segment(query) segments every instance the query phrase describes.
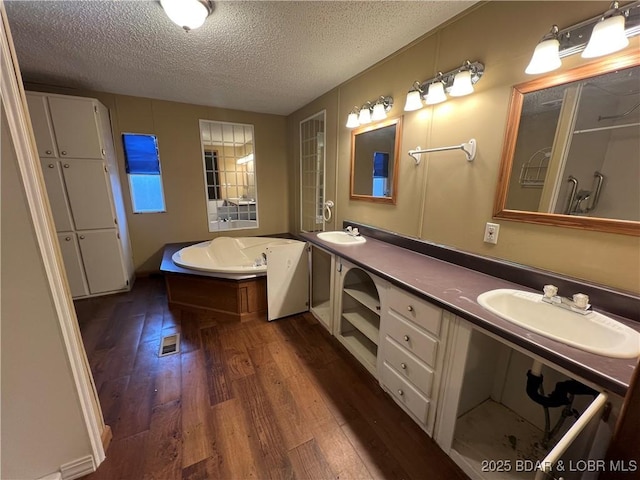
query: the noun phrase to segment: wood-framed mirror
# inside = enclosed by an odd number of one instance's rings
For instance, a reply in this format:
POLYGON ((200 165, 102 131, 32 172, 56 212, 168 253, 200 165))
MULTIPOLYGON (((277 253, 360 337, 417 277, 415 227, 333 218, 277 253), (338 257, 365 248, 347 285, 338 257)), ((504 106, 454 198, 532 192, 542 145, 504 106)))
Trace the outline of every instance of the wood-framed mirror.
POLYGON ((634 51, 610 56, 565 72, 545 76, 513 87, 494 209, 494 217, 527 222, 633 235, 640 235, 640 102, 640 52, 634 51))
POLYGON ((402 132, 402 117, 398 117, 358 128, 352 131, 351 144, 350 199, 392 204, 396 203, 398 183, 398 165, 402 132))

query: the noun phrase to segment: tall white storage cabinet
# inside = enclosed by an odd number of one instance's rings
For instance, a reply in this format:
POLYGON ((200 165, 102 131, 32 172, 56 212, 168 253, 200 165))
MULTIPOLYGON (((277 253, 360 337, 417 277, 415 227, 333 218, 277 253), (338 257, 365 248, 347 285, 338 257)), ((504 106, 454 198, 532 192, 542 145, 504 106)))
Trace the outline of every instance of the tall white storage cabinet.
POLYGON ((130 290, 133 280, 133 262, 118 170, 110 127, 108 110, 96 99, 30 92, 26 95, 45 182, 72 296, 78 298, 130 290))

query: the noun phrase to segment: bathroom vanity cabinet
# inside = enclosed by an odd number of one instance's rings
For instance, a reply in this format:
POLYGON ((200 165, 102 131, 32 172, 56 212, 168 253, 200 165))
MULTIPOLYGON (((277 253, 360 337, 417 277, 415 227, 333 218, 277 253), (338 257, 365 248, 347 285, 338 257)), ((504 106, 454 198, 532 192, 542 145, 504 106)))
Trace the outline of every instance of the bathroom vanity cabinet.
MULTIPOLYGON (((622 400, 614 395, 600 392, 596 385, 587 385, 595 390, 594 395, 575 395, 572 407, 577 418, 572 416, 565 419, 557 433, 544 445, 545 416, 543 407, 529 398, 526 392, 527 374, 536 359, 529 353, 513 346, 459 318, 453 317, 445 362, 446 375, 443 381, 440 410, 434 438, 443 449, 472 479, 512 479, 595 478, 605 468, 597 462, 603 458, 622 400)), ((544 393, 551 393, 558 382, 569 380, 570 376, 557 367, 546 363, 542 369, 544 393)), ((549 426, 553 429, 561 415, 562 407, 549 408, 549 426)))
POLYGON ((380 340, 381 308, 381 299, 387 286, 387 282, 340 258, 335 258, 336 268, 336 322, 334 326, 334 335, 345 347, 374 377, 378 378, 378 355, 380 340))
POLYGON ((35 136, 44 179, 72 297, 79 298, 129 290, 133 279, 133 263, 120 182, 107 109, 95 99, 27 92, 26 96, 35 136))
POLYGON ((438 393, 441 379, 450 314, 437 307, 392 285, 388 291, 383 311, 381 362, 381 385, 412 417, 428 434, 432 436, 436 414, 438 393))
MULTIPOLYGON (((312 245, 321 255, 311 255, 314 283, 324 285, 322 298, 326 303, 326 282, 333 283, 327 305, 333 304, 333 334, 378 381, 381 387, 472 479, 589 479, 616 468, 635 468, 630 464, 605 464, 603 459, 623 402, 622 397, 571 371, 560 362, 556 363, 494 331, 486 329, 436 305, 435 301, 447 303, 460 300, 471 306, 466 292, 452 285, 473 285, 468 273, 446 263, 417 258, 407 261, 400 254, 392 259, 386 258, 370 270, 348 261, 354 259, 374 258, 373 250, 393 255, 388 246, 372 246, 348 259, 325 249, 312 245), (554 391, 558 383, 573 380, 585 386, 586 394, 576 394, 565 419, 547 442, 544 431, 553 429, 561 416, 564 407, 550 407, 547 428, 544 407, 532 400, 527 393, 527 373, 535 364, 542 364, 543 397, 554 391), (420 263, 416 270, 426 272, 444 291, 432 302, 414 293, 415 288, 404 288, 391 279, 397 278, 398 271, 383 279, 381 266, 407 271, 412 263, 420 263)), ((481 276, 483 285, 491 281, 481 276)))

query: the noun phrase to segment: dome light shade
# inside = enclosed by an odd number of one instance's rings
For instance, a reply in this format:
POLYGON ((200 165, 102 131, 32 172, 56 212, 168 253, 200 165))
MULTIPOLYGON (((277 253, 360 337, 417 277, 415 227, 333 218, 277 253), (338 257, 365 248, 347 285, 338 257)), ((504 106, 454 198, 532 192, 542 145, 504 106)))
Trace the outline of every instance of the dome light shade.
POLYGON ((346 125, 347 128, 355 128, 359 126, 360 124, 358 119, 358 115, 357 113, 352 111, 353 112, 349 113, 348 118, 346 125))
POLYGON ((525 70, 525 74, 538 74, 553 71, 561 66, 561 61, 559 55, 559 49, 560 43, 555 37, 541 41, 535 48, 533 55, 529 64, 525 70))
POLYGON ((594 27, 588 43, 581 55, 584 58, 592 58, 601 56, 618 51, 628 46, 629 41, 625 34, 625 17, 620 14, 599 21, 594 27))
POLYGON ((213 12, 210 3, 206 0, 161 0, 160 3, 168 17, 175 23, 187 31, 198 28, 203 25, 205 20, 213 12))
POLYGON ((360 111, 358 118, 359 124, 361 125, 368 124, 372 122, 371 113, 370 109, 367 107, 363 107, 360 111))
POLYGON ((437 81, 430 84, 428 90, 425 101, 427 105, 432 105, 444 102, 447 98, 442 81, 437 81))
POLYGON ((464 96, 473 93, 474 89, 471 80, 471 72, 467 70, 464 70, 459 72, 455 75, 452 87, 449 93, 450 95, 455 97, 460 96, 464 96))
POLYGON ((387 115, 384 104, 382 103, 376 103, 373 108, 373 113, 372 111, 371 117, 372 121, 377 121, 385 119, 387 115))
POLYGON ((421 109, 423 105, 420 93, 420 90, 413 89, 408 92, 405 105, 404 107, 404 111, 413 111, 421 109))

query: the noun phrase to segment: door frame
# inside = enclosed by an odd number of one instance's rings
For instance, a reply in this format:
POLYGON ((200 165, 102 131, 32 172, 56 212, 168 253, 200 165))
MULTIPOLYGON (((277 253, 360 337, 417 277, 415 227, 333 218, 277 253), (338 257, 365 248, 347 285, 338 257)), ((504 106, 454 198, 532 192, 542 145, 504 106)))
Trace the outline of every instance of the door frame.
POLYGON ((6 112, 8 125, 14 143, 19 170, 21 176, 38 246, 41 253, 44 267, 69 364, 74 385, 77 392, 81 414, 86 426, 94 462, 96 468, 105 458, 103 443, 103 435, 108 436, 109 428, 105 425, 96 389, 81 338, 76 314, 64 273, 64 269, 49 204, 28 110, 19 67, 3 1, 0 0, 1 31, 0 50, 1 97, 6 112))

